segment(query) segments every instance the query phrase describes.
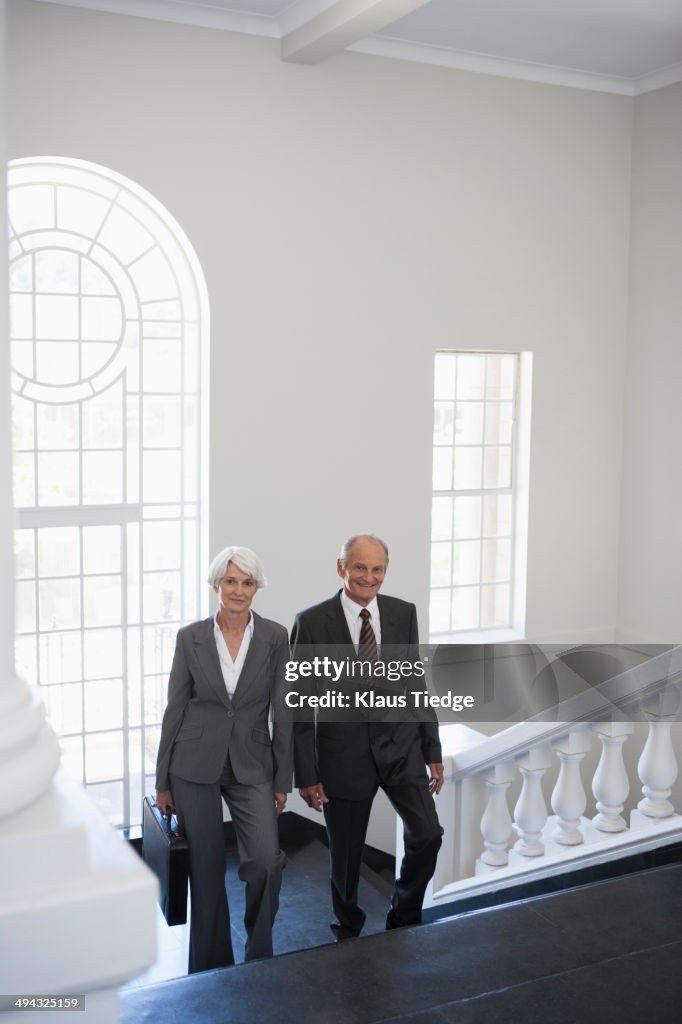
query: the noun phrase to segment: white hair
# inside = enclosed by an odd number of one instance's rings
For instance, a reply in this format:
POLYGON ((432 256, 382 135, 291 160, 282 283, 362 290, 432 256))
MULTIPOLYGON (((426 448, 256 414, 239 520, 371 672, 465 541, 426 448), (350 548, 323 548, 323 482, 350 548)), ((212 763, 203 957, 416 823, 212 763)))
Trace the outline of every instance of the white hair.
POLYGON ((262 564, 258 556, 251 549, 240 546, 228 546, 214 557, 208 569, 208 582, 211 587, 216 588, 224 577, 228 565, 231 561, 235 566, 255 580, 258 590, 268 584, 265 576, 262 564))
POLYGON ((388 566, 389 558, 388 548, 385 542, 379 537, 372 533, 366 533, 362 534, 355 534, 348 538, 344 543, 339 554, 339 558, 342 568, 347 569, 350 552, 354 544, 360 540, 368 540, 378 543, 384 550, 386 558, 386 566, 388 566))

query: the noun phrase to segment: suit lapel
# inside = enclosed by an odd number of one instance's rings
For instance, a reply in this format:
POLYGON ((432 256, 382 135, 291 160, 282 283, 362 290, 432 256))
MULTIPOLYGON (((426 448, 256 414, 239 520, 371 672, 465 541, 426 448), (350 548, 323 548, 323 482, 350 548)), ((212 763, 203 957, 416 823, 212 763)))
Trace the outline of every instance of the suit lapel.
POLYGON ((232 698, 233 704, 237 704, 240 698, 248 690, 249 686, 259 674, 268 658, 270 651, 270 645, 262 636, 263 627, 259 616, 254 611, 254 628, 245 660, 232 698))
POLYGON ((202 628, 197 630, 197 635, 195 639, 195 654, 199 665, 205 677, 223 704, 227 707, 231 707, 231 702, 226 689, 216 645, 214 634, 214 618, 209 618, 200 624, 202 628))
POLYGON ((327 624, 328 642, 332 644, 348 645, 352 647, 352 640, 344 610, 342 605, 339 591, 335 597, 331 600, 331 605, 327 613, 327 624))

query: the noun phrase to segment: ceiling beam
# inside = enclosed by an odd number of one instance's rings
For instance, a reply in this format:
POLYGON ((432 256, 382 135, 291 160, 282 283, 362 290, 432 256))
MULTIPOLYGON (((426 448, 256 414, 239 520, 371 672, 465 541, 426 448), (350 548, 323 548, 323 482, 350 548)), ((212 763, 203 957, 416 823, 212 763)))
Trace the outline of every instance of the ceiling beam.
POLYGON ((368 35, 372 34, 430 2, 430 0, 338 0, 325 10, 315 15, 281 38, 281 58, 285 61, 314 65, 339 52, 368 35))

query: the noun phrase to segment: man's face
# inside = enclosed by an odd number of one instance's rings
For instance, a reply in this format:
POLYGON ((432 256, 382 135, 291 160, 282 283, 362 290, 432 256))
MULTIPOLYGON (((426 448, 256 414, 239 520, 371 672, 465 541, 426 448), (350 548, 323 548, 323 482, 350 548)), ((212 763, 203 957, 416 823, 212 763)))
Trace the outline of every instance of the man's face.
POLYGON ((337 571, 344 584, 344 589, 348 597, 362 606, 368 605, 381 588, 386 572, 386 554, 381 544, 374 540, 360 539, 354 543, 350 550, 345 568, 341 565, 341 559, 337 560, 337 571))

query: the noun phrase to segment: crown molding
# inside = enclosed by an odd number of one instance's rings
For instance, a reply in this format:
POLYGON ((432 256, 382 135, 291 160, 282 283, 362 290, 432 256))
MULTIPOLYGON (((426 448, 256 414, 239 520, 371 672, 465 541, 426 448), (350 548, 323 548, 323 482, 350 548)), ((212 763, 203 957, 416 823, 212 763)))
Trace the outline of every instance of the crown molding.
POLYGON ((633 95, 637 96, 678 83, 682 81, 682 64, 677 64, 659 70, 633 79, 633 95))
POLYGON ((630 96, 634 95, 634 81, 626 77, 621 77, 503 58, 423 44, 416 44, 384 36, 371 36, 347 48, 355 52, 496 76, 554 85, 630 96))
POLYGON ((238 33, 280 39, 280 31, 277 19, 271 16, 251 14, 234 11, 223 10, 188 0, 167 0, 162 4, 154 0, 38 0, 38 2, 56 4, 60 6, 76 7, 101 12, 209 28, 238 33))

